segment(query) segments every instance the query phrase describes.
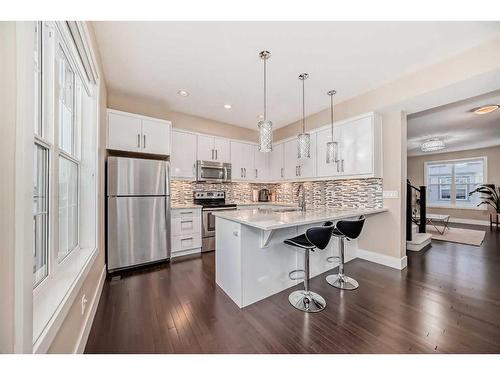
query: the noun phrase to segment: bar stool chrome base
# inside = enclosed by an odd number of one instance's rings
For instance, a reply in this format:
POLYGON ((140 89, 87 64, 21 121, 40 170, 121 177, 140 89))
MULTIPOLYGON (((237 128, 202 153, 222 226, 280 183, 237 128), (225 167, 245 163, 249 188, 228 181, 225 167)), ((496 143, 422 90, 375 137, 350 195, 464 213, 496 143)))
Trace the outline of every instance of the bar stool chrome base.
POLYGON ((350 277, 344 275, 342 276, 338 274, 333 274, 326 277, 326 281, 331 285, 339 289, 348 290, 354 290, 358 288, 359 287, 359 283, 354 279, 350 277))
POLYGON ((326 307, 326 303, 325 299, 318 294, 314 292, 302 290, 292 292, 289 296, 289 303, 297 309, 306 312, 320 312, 326 307))

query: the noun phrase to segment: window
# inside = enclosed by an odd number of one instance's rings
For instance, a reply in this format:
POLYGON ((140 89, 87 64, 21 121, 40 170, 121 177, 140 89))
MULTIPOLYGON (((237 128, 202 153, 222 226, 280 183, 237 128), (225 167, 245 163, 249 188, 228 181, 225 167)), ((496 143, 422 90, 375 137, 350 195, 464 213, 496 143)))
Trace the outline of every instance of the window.
POLYGON ((33 258, 34 256, 33 275, 33 283, 36 287, 48 274, 48 252, 49 240, 48 236, 49 232, 48 209, 49 205, 48 199, 49 185, 48 181, 49 161, 49 149, 40 144, 35 143, 34 158, 34 181, 33 204, 33 221, 34 241, 33 258))
POLYGON ((65 36, 65 23, 49 22, 35 22, 34 79, 34 98, 35 116, 34 123, 33 216, 34 245, 33 250, 34 263, 33 272, 34 288, 44 284, 43 280, 52 278, 71 256, 82 247, 82 239, 86 248, 95 247, 95 231, 90 230, 96 225, 95 180, 97 157, 97 136, 96 98, 92 95, 93 87, 86 74, 82 73, 82 65, 74 48, 65 36), (81 207, 82 200, 85 207, 81 207))
POLYGON ((480 184, 484 183, 484 177, 486 174, 486 158, 473 158, 466 159, 425 163, 425 170, 427 185, 427 202, 429 206, 439 206, 463 208, 475 208, 480 201, 480 197, 476 194, 469 196, 469 193, 475 189, 480 184))

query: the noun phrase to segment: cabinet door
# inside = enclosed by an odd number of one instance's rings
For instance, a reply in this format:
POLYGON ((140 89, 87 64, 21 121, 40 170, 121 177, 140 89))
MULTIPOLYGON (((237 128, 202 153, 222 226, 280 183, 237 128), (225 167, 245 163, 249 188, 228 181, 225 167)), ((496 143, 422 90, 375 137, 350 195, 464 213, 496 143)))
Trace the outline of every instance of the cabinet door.
POLYGON ((198 135, 197 138, 197 160, 211 161, 215 160, 214 137, 210 136, 198 135))
POLYGON ((343 175, 350 175, 369 174, 373 173, 373 132, 372 117, 366 117, 346 124, 341 127, 341 136, 342 140, 340 153, 341 157, 341 169, 343 175), (343 159, 343 168, 342 166, 343 159))
MULTIPOLYGON (((317 132, 316 150, 316 154, 318 177, 325 177, 338 176, 340 173, 340 165, 337 163, 327 163, 326 161, 327 143, 332 141, 331 128, 317 132)), ((341 143, 341 134, 340 127, 334 127, 333 141, 337 141, 340 149, 341 143)))
POLYGON ((224 163, 230 163, 231 159, 230 154, 231 147, 230 146, 230 141, 226 139, 215 137, 214 140, 215 157, 215 161, 221 162, 224 163))
POLYGON ((269 156, 269 179, 273 181, 278 181, 284 179, 284 148, 283 144, 273 145, 273 150, 269 156))
POLYGON ((249 180, 254 179, 254 165, 253 160, 254 158, 253 145, 245 143, 235 141, 231 141, 230 144, 231 159, 232 169, 232 180, 249 180))
POLYGON ((142 119, 142 144, 143 152, 154 154, 170 155, 170 132, 171 126, 168 122, 157 121, 146 119, 142 119))
POLYGON ((173 177, 195 179, 196 150, 196 135, 179 131, 172 130, 172 135, 171 171, 173 177))
POLYGON ((317 144, 317 133, 312 133, 310 137, 311 141, 310 158, 304 159, 297 159, 299 168, 298 173, 300 178, 313 178, 317 177, 317 160, 316 156, 317 150, 316 152, 317 144))
POLYGON ((297 140, 293 139, 285 143, 284 144, 284 179, 298 179, 298 164, 299 166, 297 155, 298 151, 297 140))
POLYGON ((140 152, 142 148, 142 144, 141 119, 137 117, 124 115, 110 112, 108 114, 108 148, 110 149, 128 151, 140 152))
POLYGON ((254 158, 254 172, 253 179, 257 181, 265 181, 268 179, 269 165, 269 160, 270 152, 260 152, 257 146, 253 146, 254 158))

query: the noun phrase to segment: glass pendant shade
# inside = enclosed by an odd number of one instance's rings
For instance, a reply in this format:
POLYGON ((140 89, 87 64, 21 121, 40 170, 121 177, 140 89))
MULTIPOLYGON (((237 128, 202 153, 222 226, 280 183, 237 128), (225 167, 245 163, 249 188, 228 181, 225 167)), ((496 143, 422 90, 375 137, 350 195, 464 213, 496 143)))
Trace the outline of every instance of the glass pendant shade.
POLYGON ((328 142, 327 145, 326 151, 327 153, 326 158, 326 162, 329 164, 338 162, 338 142, 331 141, 333 142, 328 142))
POLYGON ((273 133, 272 128, 272 122, 267 120, 258 122, 258 142, 259 146, 258 147, 260 152, 271 152, 272 150, 273 133))
POLYGON ((310 158, 310 153, 311 143, 310 134, 308 133, 302 133, 298 135, 298 157, 299 159, 310 158))

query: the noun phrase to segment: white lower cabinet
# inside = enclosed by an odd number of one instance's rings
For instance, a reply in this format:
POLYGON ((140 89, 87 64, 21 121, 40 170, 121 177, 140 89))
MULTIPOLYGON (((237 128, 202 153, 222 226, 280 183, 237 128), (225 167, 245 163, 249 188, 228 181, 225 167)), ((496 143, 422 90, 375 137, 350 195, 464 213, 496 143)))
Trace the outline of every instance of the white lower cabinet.
POLYGON ((202 241, 201 232, 201 208, 179 208, 171 210, 171 258, 197 253, 201 252, 202 241))

